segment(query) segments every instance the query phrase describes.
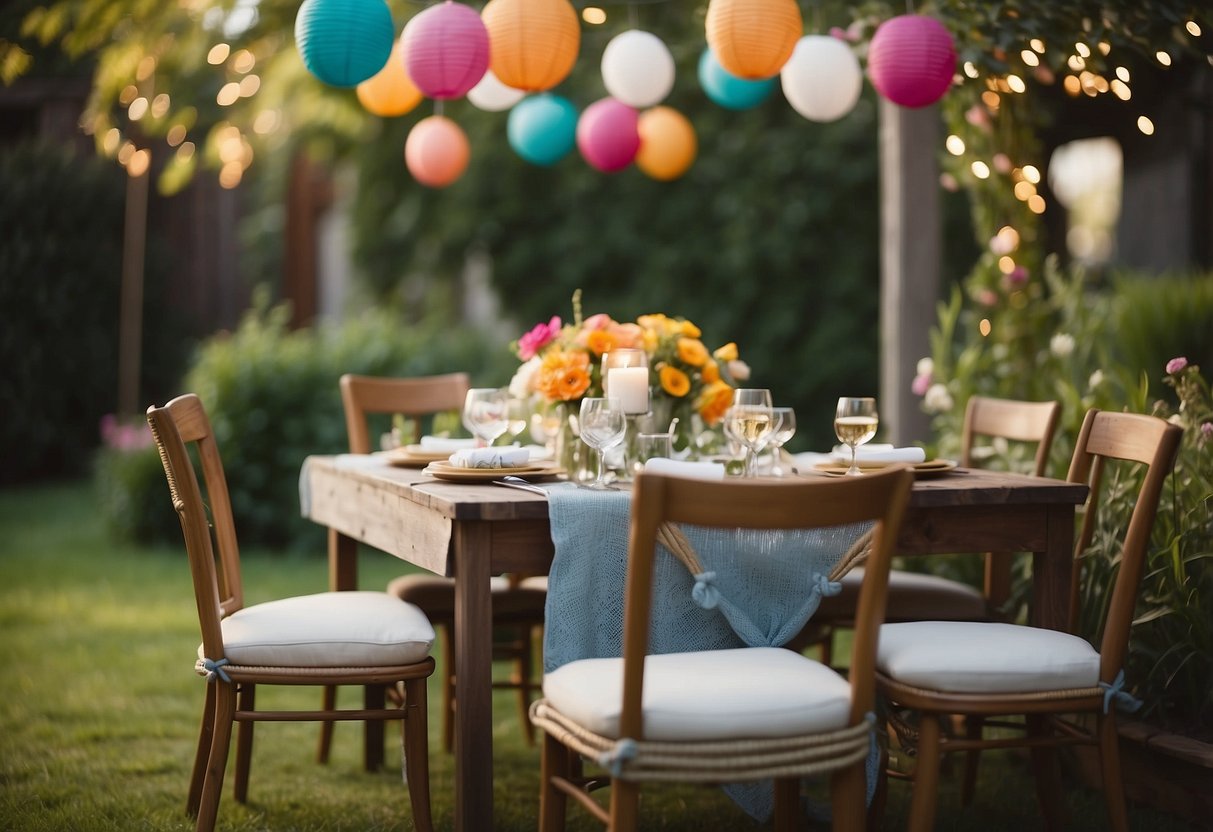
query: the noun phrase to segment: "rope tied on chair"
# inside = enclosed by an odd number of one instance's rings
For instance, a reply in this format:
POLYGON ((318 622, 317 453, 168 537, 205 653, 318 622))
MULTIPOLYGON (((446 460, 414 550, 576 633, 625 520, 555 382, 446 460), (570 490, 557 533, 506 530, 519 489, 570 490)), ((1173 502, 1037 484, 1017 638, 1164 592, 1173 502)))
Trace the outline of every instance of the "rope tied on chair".
POLYGON ((1122 667, 1111 684, 1102 681, 1098 681, 1098 687, 1104 690, 1103 707, 1103 713, 1108 714, 1114 700, 1117 708, 1128 713, 1134 713, 1142 707, 1143 701, 1124 690, 1125 682, 1125 674, 1122 667))
POLYGON ((814 573, 814 590, 824 597, 836 596, 842 592, 842 582, 830 580, 828 576, 818 573, 814 573))
POLYGON ((596 756, 596 762, 610 773, 612 778, 620 778, 623 773, 624 764, 636 759, 639 751, 636 741, 630 738, 623 738, 614 743, 612 747, 596 756))
POLYGON ((230 684, 232 680, 228 674, 223 670, 223 666, 230 664, 229 660, 225 658, 215 661, 208 658, 202 658, 197 660, 195 667, 196 672, 201 676, 205 676, 208 683, 214 682, 216 678, 220 679, 224 682, 230 684))
POLYGON ((720 601, 720 591, 715 584, 716 572, 712 571, 705 571, 693 574, 695 582, 692 592, 692 598, 699 607, 706 609, 714 609, 720 601))

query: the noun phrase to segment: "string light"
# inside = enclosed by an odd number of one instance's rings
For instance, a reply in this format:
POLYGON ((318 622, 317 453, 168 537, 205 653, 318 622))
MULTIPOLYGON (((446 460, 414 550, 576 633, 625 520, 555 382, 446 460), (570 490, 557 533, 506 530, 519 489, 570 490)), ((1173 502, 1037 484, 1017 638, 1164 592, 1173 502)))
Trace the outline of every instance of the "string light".
POLYGON ((984 337, 988 337, 992 330, 992 325, 989 319, 983 318, 979 324, 979 332, 984 337))
POLYGON ((1115 73, 1118 79, 1125 83, 1130 83, 1130 74, 1128 69, 1122 65, 1115 68, 1115 73))
POLYGON ((182 161, 189 161, 194 156, 196 148, 193 142, 186 141, 180 146, 177 152, 178 158, 182 161))
POLYGON ((221 106, 228 106, 236 102, 240 96, 240 84, 236 82, 229 82, 220 89, 216 96, 216 102, 221 106))
POLYGON ((162 118, 169 110, 171 103, 169 95, 165 93, 161 93, 154 97, 151 106, 151 112, 153 117, 158 118, 162 118))
POLYGON ((1172 63, 1172 59, 1168 52, 1161 50, 1156 53, 1156 58, 1161 65, 1165 67, 1170 67, 1172 63))
POLYGON ((1007 255, 1000 257, 998 262, 999 270, 1004 274, 1009 274, 1014 270, 1016 265, 1014 259, 1007 255))
POLYGON ((216 43, 209 51, 207 57, 208 63, 212 65, 219 65, 225 62, 230 52, 230 46, 225 43, 216 43))
POLYGON ((1046 208, 1045 200, 1038 194, 1037 194, 1030 197, 1027 201, 1028 208, 1035 214, 1043 214, 1046 208))
POLYGON ((185 126, 180 124, 175 124, 166 132, 166 141, 169 146, 174 147, 180 144, 184 141, 187 131, 185 126))
POLYGON ((1021 51, 1020 55, 1023 62, 1026 66, 1033 67, 1037 67, 1039 64, 1039 59, 1036 53, 1028 49, 1026 49, 1021 51))
POLYGON ((600 25, 605 23, 607 17, 605 11, 599 7, 587 6, 582 13, 582 17, 585 22, 592 25, 600 25))
POLYGON ((965 75, 971 79, 975 79, 979 77, 979 73, 976 67, 972 62, 966 61, 963 68, 965 75))
POLYGON ((1039 183, 1041 180, 1041 175, 1038 169, 1032 165, 1025 165, 1022 169, 1023 176, 1026 181, 1034 185, 1039 183))
POLYGON ((1075 55, 1071 55, 1067 60, 1067 65, 1075 72, 1085 69, 1085 62, 1082 57, 1075 55))
POLYGON ((1026 90, 1026 86, 1023 80, 1018 76, 1014 74, 1011 74, 1007 76, 1006 82, 1010 90, 1017 93, 1024 93, 1026 90))
POLYGON ((1021 181, 1016 184, 1013 190, 1015 197, 1021 201, 1026 201, 1036 194, 1036 190, 1033 184, 1026 181, 1021 181))
POLYGON ((1080 42, 1075 44, 1075 52, 1084 59, 1091 56, 1091 49, 1085 44, 1080 42))
POLYGON ((949 153, 956 156, 960 156, 965 152, 966 146, 962 138, 954 134, 948 136, 945 142, 945 146, 949 153))
POLYGON ((980 179, 987 179, 990 175, 990 170, 988 165, 984 162, 978 160, 973 162, 970 167, 973 174, 980 179))
POLYGON ((1118 79, 1114 79, 1110 85, 1111 92, 1123 101, 1128 101, 1131 97, 1131 91, 1128 86, 1118 79))
POLYGON ((1195 37, 1199 37, 1201 34, 1201 28, 1197 22, 1193 20, 1189 20, 1185 25, 1185 27, 1190 34, 1195 37))
POLYGON ((148 100, 144 97, 140 96, 130 103, 128 110, 128 117, 133 121, 140 121, 147 112, 149 105, 148 100))
POLYGON ((1033 38, 1029 43, 1030 47, 1036 52, 1043 55, 1046 50, 1044 42, 1038 38, 1033 38))
POLYGON ((248 49, 241 49, 232 56, 232 68, 238 73, 244 74, 252 70, 256 62, 255 56, 248 49))
POLYGON ((1143 115, 1138 117, 1137 122, 1137 126, 1140 132, 1147 136, 1150 136, 1154 134, 1155 130, 1153 122, 1147 116, 1143 115))

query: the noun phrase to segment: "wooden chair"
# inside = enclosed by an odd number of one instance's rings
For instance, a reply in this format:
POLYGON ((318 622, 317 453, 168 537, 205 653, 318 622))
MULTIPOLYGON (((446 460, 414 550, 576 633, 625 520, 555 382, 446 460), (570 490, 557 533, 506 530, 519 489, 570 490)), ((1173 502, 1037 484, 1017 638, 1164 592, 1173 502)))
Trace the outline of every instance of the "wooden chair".
MULTIPOLYGON (((889 579, 886 621, 945 620, 976 621, 1001 619, 1001 609, 1010 597, 1013 553, 986 553, 985 558, 984 592, 965 583, 932 575, 892 569, 889 579)), ((1061 411, 1058 402, 1029 402, 974 396, 968 402, 962 432, 961 466, 972 467, 975 463, 975 441, 979 437, 998 438, 1035 445, 1034 476, 1044 476, 1061 411)), ((861 568, 844 575, 841 594, 824 599, 810 626, 819 631, 824 661, 830 663, 834 628, 851 624, 863 575, 861 568)))
POLYGON ((912 472, 900 467, 866 477, 810 481, 729 482, 682 479, 642 472, 635 481, 631 515, 622 658, 574 660, 544 677, 544 698, 532 705, 532 717, 543 730, 540 832, 563 830, 569 795, 612 830, 633 830, 637 826, 640 783, 658 780, 719 783, 775 778, 775 829, 796 829, 800 818, 799 777, 830 772, 834 829, 861 829, 864 823, 865 762, 872 733, 866 717, 874 706, 873 668, 876 632, 882 618, 890 552, 912 485, 912 472), (850 674, 845 679, 827 666, 787 649, 761 647, 646 656, 650 625, 655 539, 664 523, 682 523, 721 528, 799 529, 838 525, 875 520, 866 578, 862 588, 850 674), (596 784, 578 777, 582 756, 601 759, 618 754, 608 809, 588 794, 596 784))
MULTIPOLYGON (((368 424, 368 414, 399 414, 414 418, 413 443, 421 440, 422 418, 439 412, 462 409, 470 381, 464 372, 426 377, 396 378, 343 375, 340 382, 350 453, 363 454, 373 451, 368 424)), ((528 744, 533 744, 533 730, 527 712, 533 695, 538 693, 539 685, 534 678, 532 651, 534 631, 543 626, 546 597, 545 580, 511 575, 493 577, 491 590, 494 630, 504 636, 494 643, 494 656, 513 662, 511 679, 494 683, 494 687, 516 688, 520 721, 528 744)), ((453 744, 453 708, 457 706, 453 648, 455 620, 453 579, 440 576, 415 574, 399 577, 388 584, 387 592, 422 609, 442 635, 442 654, 444 659, 442 736, 445 749, 450 752, 453 744)), ((322 762, 328 759, 332 724, 323 725, 318 756, 322 762)), ((335 545, 335 533, 330 532, 330 546, 335 545)), ((326 697, 334 696, 334 691, 326 691, 326 697)))
POLYGON ((1039 799, 1050 828, 1061 828, 1060 803, 1052 747, 1079 743, 1096 744, 1101 756, 1105 798, 1111 829, 1128 829, 1120 772, 1114 702, 1124 682, 1122 668, 1148 543, 1164 481, 1175 459, 1182 429, 1152 416, 1091 410, 1086 416, 1071 462, 1068 481, 1088 483, 1092 491, 1075 551, 1076 565, 1071 598, 1071 628, 1075 619, 1081 557, 1091 543, 1106 460, 1122 460, 1147 466, 1121 548, 1119 569, 1107 603, 1099 649, 1073 634, 1006 623, 933 621, 886 624, 880 631, 876 684, 892 705, 919 711, 917 762, 914 772, 910 830, 928 830, 933 827, 940 756, 946 752, 1015 746, 1031 747, 1039 799), (956 739, 940 731, 940 717, 951 713, 980 717, 1025 715, 1026 735, 984 739, 979 727, 956 739), (1059 716, 1085 713, 1094 719, 1095 729, 1091 733, 1059 716))
POLYGON ((196 830, 214 829, 226 767, 233 723, 238 723, 234 796, 238 802, 246 802, 254 721, 402 720, 406 774, 416 829, 430 830, 426 682, 435 667, 429 654, 434 638, 433 628, 419 609, 381 592, 328 592, 244 606, 238 547, 222 463, 206 411, 196 395, 187 394, 146 412, 161 457, 174 506, 179 515, 191 571, 202 636, 194 670, 207 679, 205 704, 187 800, 187 813, 196 816, 196 830), (255 696, 257 685, 392 685, 404 683, 404 707, 308 711, 256 711, 255 696), (203 470, 200 483, 186 445, 194 445, 203 470))

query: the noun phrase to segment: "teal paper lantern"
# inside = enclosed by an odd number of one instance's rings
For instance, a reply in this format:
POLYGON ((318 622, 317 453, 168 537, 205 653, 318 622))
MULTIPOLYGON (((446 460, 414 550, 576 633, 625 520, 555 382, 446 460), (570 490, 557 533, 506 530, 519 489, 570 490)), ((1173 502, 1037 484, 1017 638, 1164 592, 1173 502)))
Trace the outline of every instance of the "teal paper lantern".
POLYGON ((316 78, 333 87, 354 87, 378 73, 389 60, 395 38, 395 32, 390 10, 384 0, 305 0, 300 7, 295 22, 295 40, 305 66, 316 78))
POLYGON ((744 110, 753 108, 765 101, 775 87, 777 76, 766 79, 748 80, 740 78, 728 72, 719 62, 710 49, 704 51, 698 64, 698 77, 700 84, 708 98, 718 105, 733 110, 744 110))
POLYGON ((507 135, 510 145, 517 154, 527 161, 540 166, 552 165, 568 154, 575 144, 578 119, 578 113, 575 106, 565 98, 548 92, 539 95, 528 97, 513 107, 508 118, 507 135))

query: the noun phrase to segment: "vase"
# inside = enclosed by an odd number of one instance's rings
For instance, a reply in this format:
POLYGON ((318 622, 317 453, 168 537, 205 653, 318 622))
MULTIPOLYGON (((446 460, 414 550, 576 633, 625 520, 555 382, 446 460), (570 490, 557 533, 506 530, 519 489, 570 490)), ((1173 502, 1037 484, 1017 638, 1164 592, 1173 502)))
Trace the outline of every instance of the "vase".
POLYGON ((591 448, 581 441, 578 428, 579 402, 561 402, 556 405, 559 416, 559 426, 555 436, 554 457, 571 482, 587 482, 593 480, 597 473, 597 462, 596 455, 591 448))

